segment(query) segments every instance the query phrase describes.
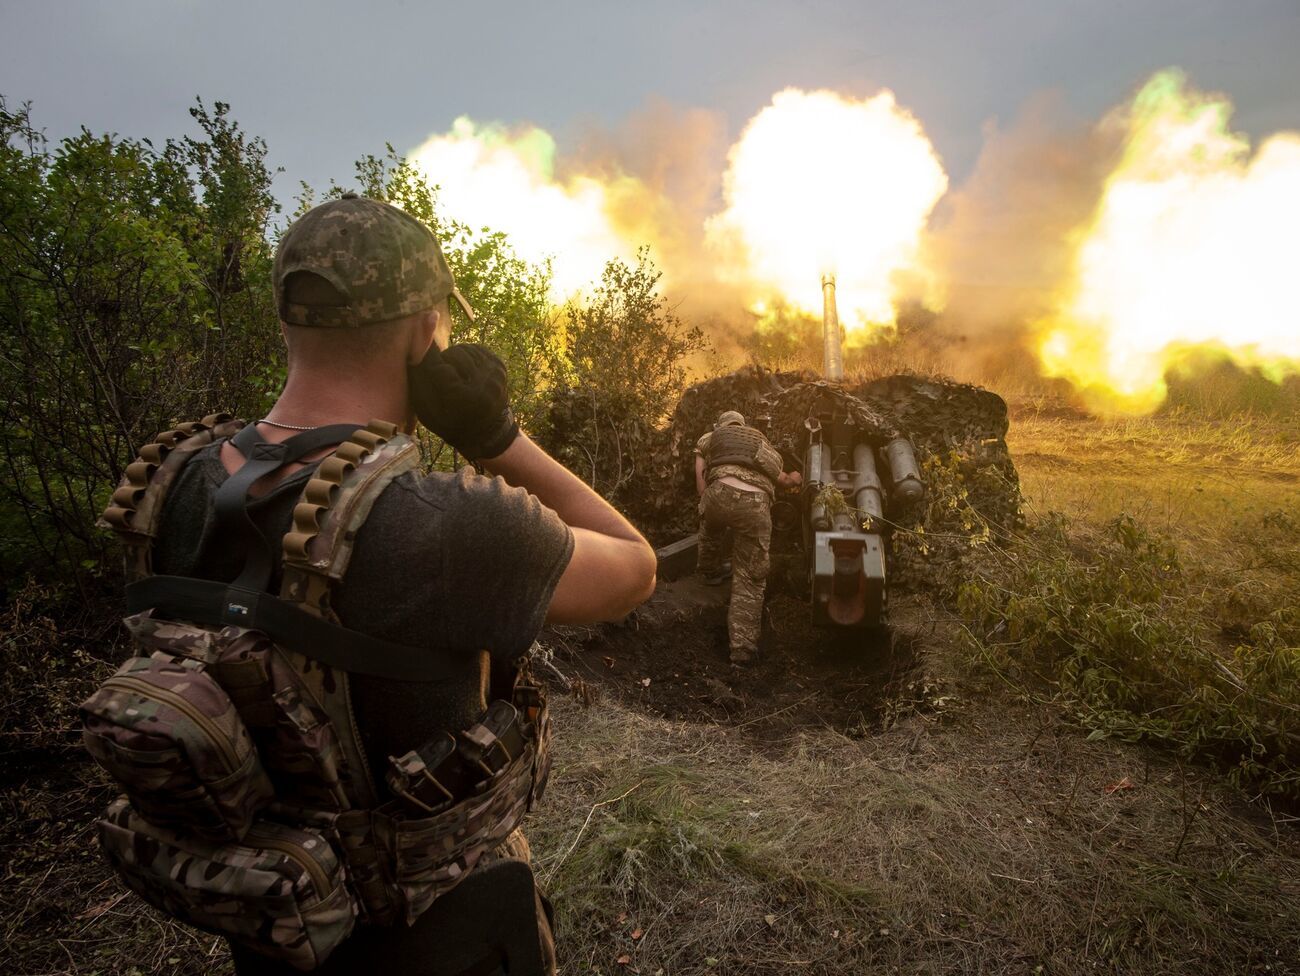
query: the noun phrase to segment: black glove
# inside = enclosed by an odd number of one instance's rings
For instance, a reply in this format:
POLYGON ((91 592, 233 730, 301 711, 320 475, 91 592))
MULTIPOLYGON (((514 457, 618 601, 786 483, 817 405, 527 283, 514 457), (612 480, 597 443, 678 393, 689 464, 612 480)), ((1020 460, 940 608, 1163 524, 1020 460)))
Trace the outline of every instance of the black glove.
POLYGON ((485 347, 477 344, 455 344, 440 352, 434 344, 420 363, 408 369, 409 396, 417 417, 429 429, 470 460, 478 461, 497 457, 507 449, 520 431, 509 405, 506 369, 501 359, 485 347))

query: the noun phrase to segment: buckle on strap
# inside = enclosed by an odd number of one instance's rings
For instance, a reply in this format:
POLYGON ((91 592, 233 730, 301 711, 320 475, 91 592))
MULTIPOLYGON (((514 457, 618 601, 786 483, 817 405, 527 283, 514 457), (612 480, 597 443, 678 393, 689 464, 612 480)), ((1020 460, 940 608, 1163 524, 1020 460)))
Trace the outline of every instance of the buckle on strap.
POLYGON ((459 735, 458 748, 465 761, 480 770, 486 778, 490 778, 506 766, 523 751, 525 741, 520 725, 518 711, 513 704, 502 700, 493 701, 483 718, 473 726, 459 735))

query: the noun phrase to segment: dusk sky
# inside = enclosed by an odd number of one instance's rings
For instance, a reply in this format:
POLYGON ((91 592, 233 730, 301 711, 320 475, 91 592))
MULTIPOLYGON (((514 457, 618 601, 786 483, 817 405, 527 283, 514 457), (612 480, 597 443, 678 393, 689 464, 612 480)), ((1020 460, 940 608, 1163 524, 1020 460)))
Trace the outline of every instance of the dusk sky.
POLYGON ((972 171, 988 124, 1009 124, 1029 99, 1046 90, 1058 91, 1067 110, 1091 120, 1123 100, 1155 70, 1172 65, 1184 68, 1197 88, 1225 91, 1238 107, 1233 126, 1255 137, 1300 126, 1300 7, 1298 0, 994 0, 990 2, 793 2, 519 3, 315 2, 153 0, 4 2, 0 4, 0 90, 12 105, 31 100, 34 121, 54 138, 81 127, 158 140, 190 131, 187 109, 196 97, 230 102, 241 125, 268 141, 271 164, 285 168, 276 189, 286 201, 302 179, 315 186, 350 177, 352 161, 389 143, 407 151, 464 113, 479 121, 538 123, 565 144, 593 126, 614 126, 652 99, 722 113, 732 138, 775 91, 789 85, 867 95, 887 86, 921 121, 956 186, 972 171))

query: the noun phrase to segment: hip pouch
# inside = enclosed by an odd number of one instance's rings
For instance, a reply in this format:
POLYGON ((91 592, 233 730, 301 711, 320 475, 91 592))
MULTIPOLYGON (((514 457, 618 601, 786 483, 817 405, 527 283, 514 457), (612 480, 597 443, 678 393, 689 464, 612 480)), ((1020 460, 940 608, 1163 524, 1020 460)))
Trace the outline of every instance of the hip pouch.
POLYGON ((472 795, 431 816, 410 818, 401 800, 394 801, 375 812, 373 832, 392 870, 392 881, 406 924, 411 925, 435 900, 455 888, 483 858, 490 860, 522 820, 527 810, 532 791, 535 745, 530 742, 523 752, 476 789, 472 795))
POLYGON ((353 930, 357 912, 336 853, 323 834, 311 828, 292 827, 266 820, 253 822, 240 843, 210 843, 150 824, 136 813, 124 796, 110 806, 98 824, 101 846, 128 886, 154 907, 200 929, 228 938, 304 972, 318 967, 353 930))
POLYGON ((196 661, 163 656, 133 657, 81 706, 85 748, 122 787, 140 817, 158 827, 189 832, 204 840, 216 843, 242 840, 258 810, 273 798, 273 788, 247 729, 225 691, 196 661))

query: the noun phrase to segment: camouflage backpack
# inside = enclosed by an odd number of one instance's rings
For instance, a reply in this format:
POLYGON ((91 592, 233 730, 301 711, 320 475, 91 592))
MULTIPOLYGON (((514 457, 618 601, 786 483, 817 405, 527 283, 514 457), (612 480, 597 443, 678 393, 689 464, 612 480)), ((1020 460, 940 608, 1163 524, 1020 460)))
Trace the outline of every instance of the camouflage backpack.
POLYGON ((358 923, 407 925, 503 843, 541 794, 549 767, 549 728, 543 696, 521 670, 476 726, 393 759, 385 777, 394 796, 381 795, 359 739, 349 697, 349 672, 413 681, 439 681, 461 663, 347 630, 331 608, 333 594, 344 578, 355 541, 379 493, 418 462, 417 445, 390 424, 339 425, 308 431, 279 444, 261 443, 255 428, 220 414, 159 435, 129 467, 103 519, 126 544, 128 628, 137 652, 82 705, 85 746, 124 790, 98 823, 102 848, 127 885, 156 907, 188 923, 306 970, 318 966, 358 923), (197 450, 228 437, 248 460, 218 488, 214 501, 221 537, 245 548, 245 567, 233 584, 152 574, 152 550, 168 489, 197 450), (294 510, 292 530, 281 540, 283 580, 278 598, 267 591, 275 554, 246 513, 247 493, 253 482, 286 464, 337 443, 309 480, 294 510))

